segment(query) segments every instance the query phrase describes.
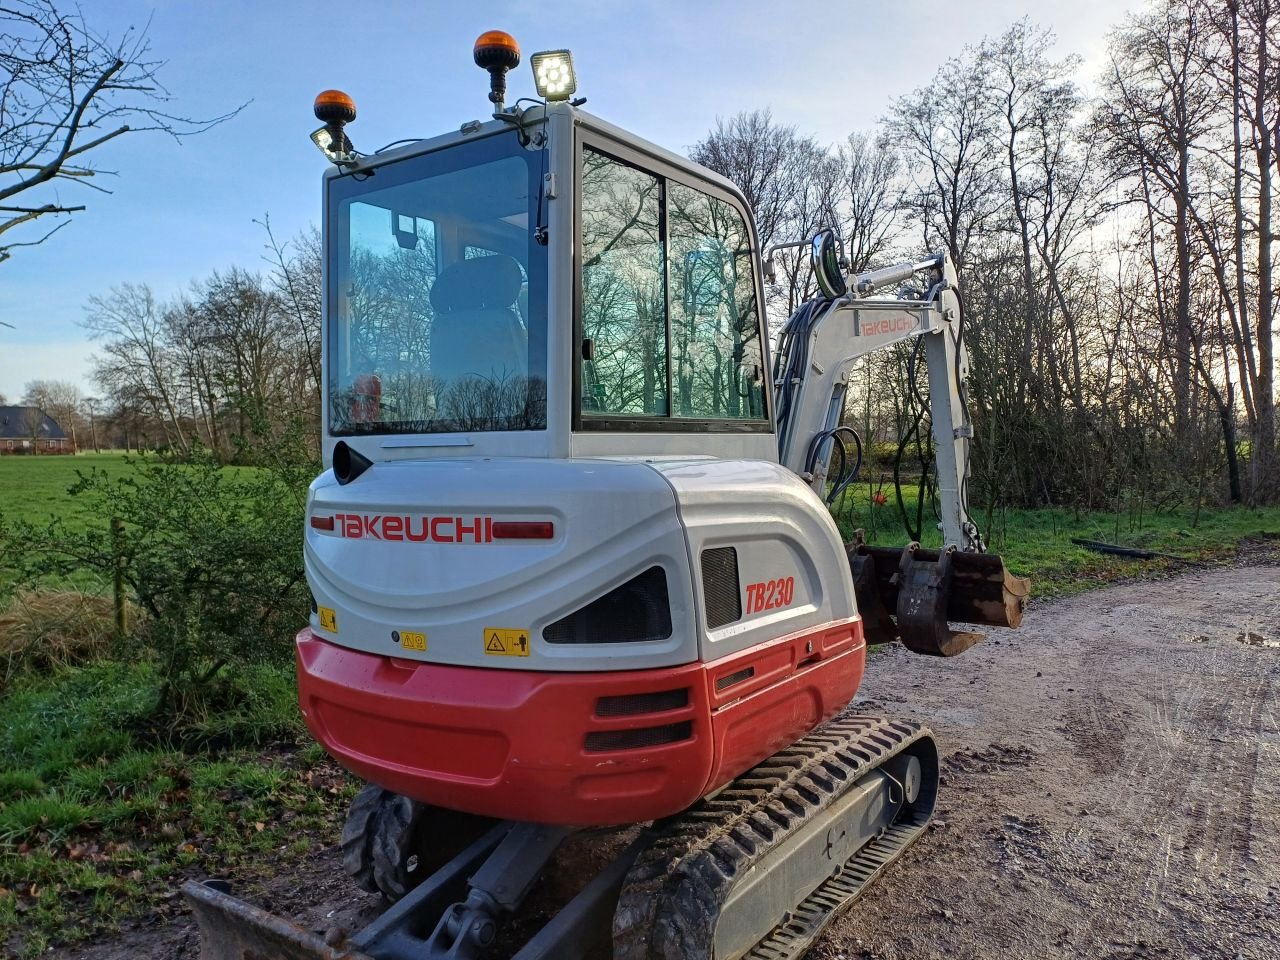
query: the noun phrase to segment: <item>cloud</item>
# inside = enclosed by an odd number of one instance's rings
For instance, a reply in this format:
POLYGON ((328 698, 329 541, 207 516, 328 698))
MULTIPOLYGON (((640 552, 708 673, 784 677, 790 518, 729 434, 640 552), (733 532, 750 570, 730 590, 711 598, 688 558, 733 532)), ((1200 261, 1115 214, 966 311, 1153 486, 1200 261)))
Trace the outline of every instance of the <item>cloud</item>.
POLYGON ((0 392, 12 403, 19 402, 26 383, 38 379, 53 379, 69 381, 77 385, 85 393, 91 395, 95 388, 90 376, 95 345, 84 338, 71 338, 32 343, 14 343, 9 340, 0 329, 0 392))

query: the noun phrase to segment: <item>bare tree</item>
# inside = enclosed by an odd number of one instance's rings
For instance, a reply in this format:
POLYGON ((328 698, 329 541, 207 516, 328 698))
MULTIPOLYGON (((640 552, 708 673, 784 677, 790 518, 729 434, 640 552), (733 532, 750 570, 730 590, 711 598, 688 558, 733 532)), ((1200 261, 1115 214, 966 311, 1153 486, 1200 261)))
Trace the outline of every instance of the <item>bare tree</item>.
MULTIPOLYGON (((108 193, 93 178, 107 172, 92 165, 95 150, 129 132, 158 131, 178 139, 201 132, 237 114, 240 108, 210 119, 196 119, 169 112, 171 97, 157 79, 162 63, 153 56, 146 30, 129 29, 117 39, 99 32, 87 23, 78 7, 64 12, 51 0, 0 0, 0 235, 45 218, 57 219, 85 209, 84 204, 67 202, 55 189, 59 183, 108 193)), ((26 240, 0 240, 0 263, 9 258, 15 248, 40 244, 70 220, 61 218, 55 225, 26 240)))
POLYGON ((907 213, 921 227, 926 248, 946 248, 960 271, 964 271, 972 242, 983 234, 1008 200, 1000 179, 1001 159, 998 139, 993 135, 996 121, 987 59, 968 48, 963 56, 949 60, 939 70, 930 84, 894 102, 885 124, 889 140, 903 153, 914 183, 906 198, 907 213))
POLYGON ((842 176, 839 201, 844 211, 843 232, 850 271, 856 273, 864 271, 886 256, 896 239, 898 220, 907 184, 900 156, 886 141, 876 139, 866 133, 854 132, 839 146, 838 155, 842 176))
MULTIPOLYGON (((1232 197, 1236 299, 1239 315, 1236 324, 1242 373, 1253 389, 1244 391, 1253 427, 1251 478, 1256 495, 1268 500, 1280 495, 1280 466, 1277 462, 1275 388, 1275 281, 1274 176, 1280 173, 1280 48, 1277 32, 1280 28, 1280 6, 1270 0, 1233 0, 1221 6, 1204 2, 1206 16, 1212 19, 1228 51, 1233 154, 1232 197), (1252 210, 1246 213, 1246 177, 1257 183, 1252 210), (1253 258, 1246 258, 1246 245, 1253 238, 1253 258), (1252 259, 1257 276, 1250 279, 1248 259, 1252 259), (1251 313, 1255 319, 1252 338, 1249 331, 1251 313)), ((1210 70, 1218 67, 1217 59, 1209 59, 1210 70)))
MULTIPOLYGON (((814 138, 800 135, 794 126, 776 124, 769 110, 756 110, 717 120, 714 130, 691 148, 689 157, 733 181, 742 190, 752 211, 762 252, 774 243, 801 240, 824 227, 839 227, 843 221, 844 177, 840 156, 821 147, 814 138)), ((780 273, 785 279, 784 289, 771 295, 772 304, 785 315, 813 293, 807 259, 794 253, 783 253, 780 273)))
POLYGON ((733 181, 743 192, 754 214, 760 242, 764 248, 775 242, 801 238, 795 235, 796 202, 811 181, 814 158, 824 153, 813 138, 799 136, 795 127, 777 124, 768 109, 736 114, 727 120, 717 119, 715 128, 689 150, 691 158, 733 181))
MULTIPOLYGON (((1115 35, 1098 117, 1114 172, 1129 186, 1130 196, 1147 220, 1149 244, 1158 244, 1162 230, 1171 233, 1173 249, 1172 303, 1162 297, 1161 329, 1168 334, 1176 428, 1180 429, 1189 419, 1193 373, 1191 305, 1195 254, 1192 235, 1196 151, 1204 149, 1217 103, 1210 90, 1210 79, 1197 53, 1206 18, 1191 0, 1173 0, 1154 12, 1131 17, 1115 35)), ((1153 253, 1151 268, 1165 276, 1160 255, 1153 253)))
POLYGON ((295 367, 296 379, 293 387, 294 393, 311 395, 318 412, 321 388, 320 347, 322 318, 322 246, 320 232, 313 226, 290 241, 279 242, 272 230, 269 217, 264 215, 261 223, 267 235, 268 262, 272 265, 270 285, 283 304, 291 322, 293 349, 299 351, 301 363, 295 367))
POLYGON ((32 455, 39 454, 39 442, 41 434, 45 432, 45 412, 37 406, 27 406, 23 414, 23 428, 30 440, 32 455))
POLYGON ((96 363, 94 377, 119 404, 147 410, 161 426, 166 439, 184 453, 189 452, 190 444, 183 427, 174 358, 168 339, 169 329, 163 308, 146 285, 122 284, 106 295, 91 297, 84 326, 91 336, 102 341, 102 354, 96 363))
POLYGON ((97 419, 98 409, 103 401, 96 397, 85 397, 83 400, 83 405, 87 413, 89 420, 92 448, 95 453, 99 452, 99 448, 97 428, 97 419))

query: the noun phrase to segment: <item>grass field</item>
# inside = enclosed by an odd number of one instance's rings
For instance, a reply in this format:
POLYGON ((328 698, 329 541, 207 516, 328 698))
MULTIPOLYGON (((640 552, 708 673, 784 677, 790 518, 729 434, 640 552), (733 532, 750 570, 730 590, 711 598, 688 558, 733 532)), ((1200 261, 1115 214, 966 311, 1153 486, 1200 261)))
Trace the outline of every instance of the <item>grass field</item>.
MULTIPOLYGON (((153 714, 159 679, 151 664, 120 656, 110 641, 109 601, 86 602, 63 594, 37 595, 38 603, 17 599, 6 613, 6 595, 0 590, 0 659, 18 626, 47 643, 66 642, 47 610, 61 605, 79 610, 77 624, 97 617, 95 628, 106 640, 65 645, 62 657, 46 656, 36 668, 0 670, 0 955, 33 958, 54 945, 82 940, 158 906, 186 876, 233 875, 242 880, 282 868, 337 838, 355 783, 308 740, 296 710, 291 669, 259 665, 240 668, 181 730, 156 724, 153 714)), ((1081 513, 1056 508, 996 513, 987 541, 1015 573, 1031 576, 1037 597, 1076 592, 1169 565, 1107 557, 1070 544, 1072 535, 1143 547, 1206 563, 1231 558, 1242 539, 1280 533, 1280 509, 1227 509, 1146 514, 1141 523, 1127 513, 1081 513)), ((89 466, 117 472, 130 469, 121 455, 108 455, 0 459, 0 517, 38 522, 57 517, 70 525, 106 522, 66 492, 89 466)), ((903 544, 906 538, 894 504, 872 505, 870 488, 862 483, 843 503, 837 520, 846 534, 861 526, 878 545, 903 544)), ((54 587, 95 587, 74 580, 54 587)), ((0 555, 0 588, 6 577, 0 555)))
MULTIPOLYGON (((177 728, 156 721, 155 709, 161 682, 155 668, 112 643, 111 601, 63 591, 104 592, 108 587, 91 576, 73 578, 15 594, 0 553, 0 956, 35 957, 54 945, 82 940, 163 903, 186 876, 231 875, 247 879, 277 869, 336 839, 355 783, 308 740, 296 707, 292 669, 267 665, 243 667, 214 686, 210 697, 177 728)), ((82 498, 67 496, 79 473, 95 467, 112 473, 130 470, 122 454, 0 458, 0 521, 19 519, 42 525, 56 518, 71 527, 105 523, 82 498)))
POLYGON ((22 518, 36 523, 56 516, 71 524, 82 523, 88 518, 88 506, 67 495, 67 491, 78 480, 78 474, 95 468, 110 471, 127 469, 123 453, 101 453, 70 456, 0 456, 0 518, 22 518))
MULTIPOLYGON (((118 452, 67 456, 0 456, 0 522, 19 520, 41 525, 57 519, 74 529, 94 522, 92 505, 83 498, 70 497, 67 492, 79 480, 79 474, 97 469, 112 473, 128 470, 125 455, 118 452)), ((101 592, 110 586, 87 570, 73 577, 66 586, 90 592, 101 592)), ((0 606, 5 602, 12 587, 11 571, 6 570, 4 554, 0 551, 0 606)))
POLYGON ((223 749, 184 742, 148 725, 148 712, 156 687, 149 667, 106 661, 64 671, 43 681, 20 684, 0 699, 0 953, 33 958, 53 944, 86 938, 167 899, 185 875, 250 877, 305 855, 316 845, 331 843, 337 836, 354 783, 314 745, 302 745, 290 671, 268 668, 250 671, 237 686, 244 698, 229 708, 236 720, 221 724, 223 739, 238 745, 223 749))
MULTIPOLYGON (((1013 573, 1032 578, 1032 597, 1048 598, 1081 592, 1116 580, 1166 568, 1183 566, 1174 560, 1132 560, 1098 553, 1072 543, 1072 538, 1099 541, 1166 554, 1196 563, 1220 562, 1234 557, 1241 542, 1256 538, 1280 536, 1280 506, 1257 509, 1238 507, 1195 510, 1188 507, 1159 512, 1145 512, 1139 517, 1129 511, 1077 511, 1066 508, 1012 509, 995 512, 990 529, 983 530, 989 551, 1000 555, 1013 573)), ((847 540, 857 528, 865 529, 868 542, 878 545, 905 544, 906 534, 890 483, 883 486, 889 502, 880 507, 871 502, 871 489, 865 483, 842 498, 836 519, 847 540)), ((927 519, 922 544, 936 547, 941 541, 935 525, 927 519)), ((914 486, 904 485, 904 499, 912 510, 917 492, 914 486)), ((975 510, 975 521, 985 523, 984 512, 975 510)))

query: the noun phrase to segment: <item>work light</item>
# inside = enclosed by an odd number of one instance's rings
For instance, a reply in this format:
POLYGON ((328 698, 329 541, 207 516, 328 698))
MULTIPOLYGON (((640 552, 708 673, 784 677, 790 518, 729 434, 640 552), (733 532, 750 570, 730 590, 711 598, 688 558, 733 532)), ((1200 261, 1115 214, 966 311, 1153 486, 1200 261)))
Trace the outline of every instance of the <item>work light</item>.
POLYGON ((538 94, 548 101, 560 101, 569 99, 576 92, 576 80, 570 51, 566 49, 535 53, 531 59, 538 94))

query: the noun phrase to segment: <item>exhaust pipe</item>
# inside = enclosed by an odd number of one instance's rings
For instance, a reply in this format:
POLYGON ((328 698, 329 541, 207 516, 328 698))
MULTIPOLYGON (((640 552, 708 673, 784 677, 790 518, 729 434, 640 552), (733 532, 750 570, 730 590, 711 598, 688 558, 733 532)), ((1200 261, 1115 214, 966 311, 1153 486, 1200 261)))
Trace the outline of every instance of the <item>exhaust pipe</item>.
POLYGON ((335 477, 340 485, 345 485, 356 479, 370 467, 373 462, 351 447, 344 441, 339 441, 333 449, 333 469, 335 477))

